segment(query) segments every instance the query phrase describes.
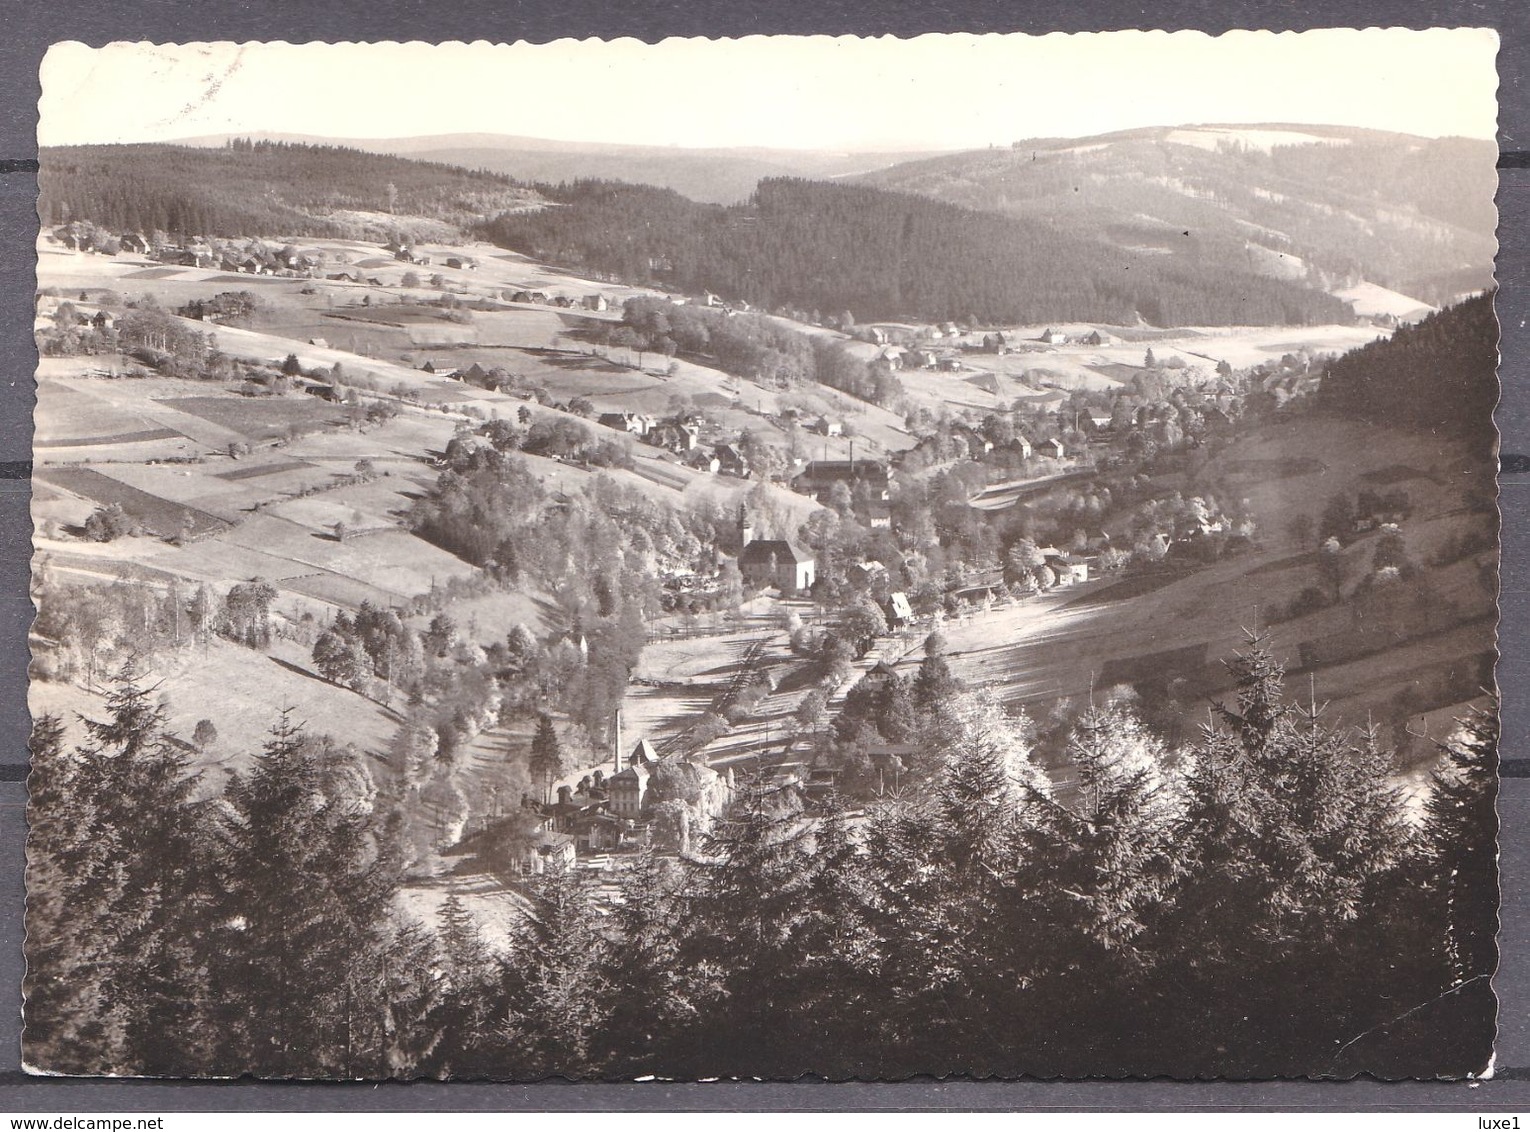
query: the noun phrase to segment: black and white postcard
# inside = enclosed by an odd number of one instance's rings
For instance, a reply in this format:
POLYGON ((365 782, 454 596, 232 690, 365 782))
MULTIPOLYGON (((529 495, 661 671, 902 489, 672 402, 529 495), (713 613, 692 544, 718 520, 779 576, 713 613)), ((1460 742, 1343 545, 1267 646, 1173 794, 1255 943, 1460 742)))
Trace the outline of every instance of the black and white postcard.
POLYGON ((1497 914, 1496 35, 1492 30, 1321 31, 488 43, 54 44, 41 69, 30 787, 24 1063, 36 1074, 331 1079, 617 1080, 1003 1078, 1468 1078, 1492 1072, 1497 914))

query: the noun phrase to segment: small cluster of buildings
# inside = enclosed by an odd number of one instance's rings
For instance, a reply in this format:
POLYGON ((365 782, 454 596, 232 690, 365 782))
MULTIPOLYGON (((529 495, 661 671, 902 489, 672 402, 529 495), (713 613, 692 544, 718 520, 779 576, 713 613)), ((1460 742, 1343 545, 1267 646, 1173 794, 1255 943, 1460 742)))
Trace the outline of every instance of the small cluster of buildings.
MULTIPOLYGON (((600 425, 626 433, 644 443, 687 458, 700 450, 703 418, 696 412, 684 412, 661 418, 641 413, 624 411, 603 413, 596 419, 600 425)), ((747 465, 740 467, 734 462, 735 474, 748 475, 747 465)), ((719 467, 711 470, 720 470, 723 458, 718 454, 719 467)))
MULTIPOLYGON (((243 243, 215 244, 197 238, 182 245, 167 245, 149 250, 143 237, 136 237, 134 242, 143 244, 145 253, 161 263, 220 270, 231 274, 272 275, 295 277, 316 277, 325 261, 323 253, 313 250, 304 251, 289 245, 280 247, 256 241, 243 243)), ((129 247, 124 236, 124 251, 129 247)))
POLYGON ((810 496, 823 506, 833 506, 838 486, 849 492, 858 518, 871 528, 891 528, 891 493, 895 483, 895 473, 890 462, 873 459, 856 459, 852 454, 847 460, 825 459, 806 462, 792 479, 791 486, 797 493, 810 496))
POLYGON ((404 243, 396 241, 391 241, 384 246, 384 250, 390 253, 396 261, 419 266, 428 266, 432 263, 429 255, 415 252, 411 247, 404 243))
POLYGON ((520 304, 545 305, 561 309, 580 309, 595 312, 603 312, 610 308, 610 300, 606 295, 598 293, 581 296, 551 295, 541 291, 517 290, 508 294, 509 301, 520 304))
MULTIPOLYGON (((618 712, 610 772, 600 767, 574 785, 559 786, 555 801, 539 802, 523 796, 522 807, 537 812, 539 826, 517 862, 522 873, 538 874, 558 865, 571 865, 580 854, 613 852, 636 848, 649 842, 654 804, 665 799, 656 787, 665 759, 647 739, 641 739, 629 750, 625 749, 618 712)), ((704 824, 723 809, 733 785, 731 770, 724 776, 700 764, 686 764, 685 773, 704 779, 695 801, 686 803, 685 830, 704 824)))
POLYGON ((1072 335, 1062 330, 1048 328, 1038 337, 1040 342, 1047 345, 1077 345, 1091 347, 1099 347, 1112 344, 1114 339, 1095 328, 1085 333, 1072 335))
POLYGON ((933 349, 927 346, 907 347, 896 345, 884 345, 871 361, 872 367, 887 372, 895 372, 907 369, 921 369, 959 372, 966 368, 960 352, 933 349))

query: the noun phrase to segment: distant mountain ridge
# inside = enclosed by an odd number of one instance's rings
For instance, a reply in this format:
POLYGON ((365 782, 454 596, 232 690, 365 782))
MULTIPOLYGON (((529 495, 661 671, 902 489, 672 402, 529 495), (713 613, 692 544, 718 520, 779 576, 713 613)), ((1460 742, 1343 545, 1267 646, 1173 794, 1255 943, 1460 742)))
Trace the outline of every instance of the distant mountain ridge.
POLYGON ((161 230, 172 235, 343 237, 380 240, 462 230, 505 212, 546 204, 534 191, 502 175, 351 149, 270 139, 236 141, 233 145, 192 147, 162 143, 41 148, 40 152, 38 213, 45 225, 85 218, 120 232, 161 230))
POLYGON ((1459 138, 1432 139, 1348 127, 1266 124, 1153 127, 1082 138, 1032 139, 1005 147, 922 158, 861 175, 856 181, 1015 217, 1038 220, 1110 247, 1147 251, 1206 269, 1249 270, 1330 292, 1369 281, 1435 306, 1492 284, 1497 146, 1491 141, 1459 138))
POLYGON ((731 206, 706 205, 657 187, 608 182, 536 187, 556 207, 508 213, 481 226, 480 233, 491 241, 544 262, 695 295, 703 291, 814 321, 827 311, 844 322, 874 320, 962 321, 974 326, 1080 321, 1120 325, 1304 325, 1353 321, 1352 309, 1325 292, 1242 268, 1208 270, 1203 263, 1104 245, 1050 225, 1044 218, 1017 218, 856 183, 778 177, 761 182, 748 202, 731 206))
POLYGON ((521 181, 553 184, 581 180, 614 180, 672 189, 698 202, 732 204, 748 199, 760 180, 779 177, 830 179, 860 175, 913 159, 939 155, 939 151, 869 151, 795 150, 763 147, 693 148, 565 141, 498 134, 470 133, 384 139, 333 138, 292 134, 256 133, 185 138, 171 144, 204 147, 223 146, 233 135, 257 140, 344 147, 493 172, 521 181))

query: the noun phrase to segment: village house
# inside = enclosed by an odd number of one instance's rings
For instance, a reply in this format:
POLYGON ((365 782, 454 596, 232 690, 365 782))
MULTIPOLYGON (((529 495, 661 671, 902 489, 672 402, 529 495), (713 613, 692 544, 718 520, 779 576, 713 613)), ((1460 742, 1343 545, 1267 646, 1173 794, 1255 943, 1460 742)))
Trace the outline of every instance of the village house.
POLYGON ((608 310, 610 306, 609 300, 605 295, 597 293, 586 297, 583 304, 586 310, 601 312, 608 310))
POLYGON ((914 613, 906 593, 899 591, 890 592, 886 605, 885 612, 890 628, 895 629, 903 628, 913 623, 914 619, 914 613))
POLYGON ((332 384, 308 380, 299 383, 298 388, 303 392, 329 402, 338 402, 342 399, 332 384))
POLYGON ((1061 331, 1051 328, 1047 328, 1040 337, 1040 341, 1049 345, 1058 345, 1066 343, 1067 339, 1066 334, 1061 331))
POLYGON ((896 670, 884 660, 880 660, 860 679, 859 684, 869 689, 880 690, 896 676, 896 670))
POLYGON ((121 251, 139 254, 146 254, 150 249, 150 244, 147 238, 139 233, 126 233, 120 239, 121 251))
POLYGON ((721 470, 722 464, 717 453, 703 448, 698 448, 685 454, 682 458, 682 462, 687 466, 700 471, 716 474, 721 470))
POLYGON ((888 572, 885 564, 876 560, 866 560, 861 562, 851 564, 846 572, 847 576, 852 583, 861 586, 868 586, 872 584, 879 578, 885 578, 888 572))
POLYGON ((1200 514, 1190 514, 1181 518, 1176 526, 1174 539, 1179 542, 1192 542, 1226 532, 1228 528, 1227 520, 1200 514))
POLYGON ((801 593, 811 589, 815 581, 815 560, 811 553, 788 539, 754 539, 744 546, 738 560, 738 567, 747 585, 759 587, 774 585, 785 594, 801 593))
POLYGON ((1107 335, 1098 330, 1094 330, 1082 339, 1083 344, 1089 346, 1097 347, 1111 344, 1113 340, 1107 335))
POLYGON ((539 875, 572 867, 576 859, 575 837, 571 834, 544 830, 537 833, 529 842, 517 863, 518 870, 524 875, 539 875))
POLYGON ((620 849, 629 843, 630 823, 614 814, 602 805, 588 808, 579 814, 571 824, 569 832, 576 838, 576 850, 587 853, 605 852, 620 849))
MULTIPOLYGON (((625 760, 627 764, 605 781, 610 812, 619 818, 635 821, 640 819, 648 799, 649 784, 653 768, 659 760, 657 751, 647 739, 641 739, 634 747, 625 760)), ((623 761, 620 754, 620 728, 618 724, 615 761, 619 764, 623 761)))
POLYGON ((843 435, 843 422, 832 420, 826 416, 820 416, 812 427, 814 431, 826 437, 835 437, 843 435))
POLYGON ((1042 552, 1045 557, 1045 565, 1052 570, 1058 586, 1069 586, 1089 581, 1089 564, 1084 558, 1061 552, 1053 548, 1043 548, 1042 552))
POLYGON ((901 777, 912 763, 921 753, 920 747, 908 744, 872 744, 866 752, 878 777, 878 793, 883 794, 890 790, 897 791, 901 777))
POLYGON ((952 439, 960 439, 968 446, 968 455, 974 459, 993 451, 994 445, 986 436, 969 426, 965 425, 955 425, 952 430, 952 439))
POLYGON ((620 818, 635 821, 641 817, 643 807, 647 799, 650 772, 646 766, 640 764, 628 767, 607 779, 608 804, 611 813, 620 818))
POLYGON ((1050 438, 1041 442, 1037 449, 1040 455, 1060 460, 1066 457, 1066 450, 1062 441, 1057 438, 1050 438))
POLYGON ((737 447, 731 444, 718 444, 715 449, 715 457, 718 464, 717 470, 724 474, 735 476, 741 478, 748 478, 750 474, 750 465, 747 459, 737 447))
POLYGON ((882 461, 868 459, 852 460, 820 460, 808 462, 792 482, 793 489, 801 494, 811 495, 820 502, 825 502, 835 484, 842 483, 853 489, 858 483, 868 484, 873 499, 890 500, 890 491, 895 481, 889 465, 882 461))
POLYGON ((904 368, 906 351, 902 346, 888 345, 883 347, 872 361, 872 366, 887 372, 895 372, 904 368))
POLYGON ((642 413, 628 413, 622 410, 621 413, 601 413, 594 421, 608 428, 614 428, 620 433, 631 433, 635 436, 647 436, 653 425, 653 418, 642 413))
POLYGON ((699 423, 674 419, 655 422, 641 437, 648 444, 682 455, 693 450, 699 445, 700 433, 699 423))

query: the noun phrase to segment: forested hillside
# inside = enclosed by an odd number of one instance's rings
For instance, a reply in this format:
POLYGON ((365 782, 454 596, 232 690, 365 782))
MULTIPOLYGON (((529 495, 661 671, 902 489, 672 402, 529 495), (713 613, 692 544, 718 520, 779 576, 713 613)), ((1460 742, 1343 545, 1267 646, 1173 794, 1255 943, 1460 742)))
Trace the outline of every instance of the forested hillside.
POLYGON ((917 1073, 1019 1076, 1457 1077, 1480 1072, 1492 1054, 1497 728, 1488 715, 1467 719, 1430 783, 1421 823, 1409 823, 1375 734, 1334 730, 1284 694, 1282 667, 1257 637, 1231 661, 1237 700, 1217 706, 1189 756, 1170 759, 1127 704, 1087 711, 1068 742, 1082 788, 1071 801, 1055 798, 1029 752, 1033 725, 982 693, 944 690, 919 725, 932 780, 855 812, 807 812, 794 790, 741 775, 730 810, 685 855, 638 854, 616 877, 620 902, 601 907, 590 870, 550 867, 521 886, 528 912, 511 922, 506 948, 493 949, 453 891, 437 938, 397 912, 396 800, 358 797, 355 754, 281 713, 249 772, 232 775, 219 802, 204 802, 151 683, 125 667, 83 743, 70 750, 60 718, 41 715, 32 736, 26 1026, 30 1061, 50 1072, 282 1077, 759 1078, 901 1079, 917 1073))
POLYGON ((1349 309, 1331 297, 1243 270, 1208 270, 1192 261, 1104 245, 1059 231, 1050 223, 1014 220, 909 195, 866 187, 789 179, 763 180, 748 204, 729 207, 698 204, 667 190, 606 182, 583 182, 540 190, 564 207, 501 217, 483 228, 492 241, 528 255, 637 282, 652 282, 691 292, 707 290, 765 307, 852 311, 856 318, 968 319, 987 324, 1082 320, 1132 325, 1140 318, 1155 325, 1303 324, 1350 320, 1349 309))
MULTIPOLYGON (((392 138, 350 138, 260 131, 252 135, 258 140, 341 147, 504 174, 522 182, 560 183, 585 179, 622 181, 672 189, 693 200, 729 204, 746 200, 762 178, 787 176, 829 178, 857 175, 935 153, 784 149, 756 146, 713 148, 578 141, 489 133, 454 133, 392 138)), ((230 135, 216 134, 175 140, 177 144, 206 147, 227 145, 230 135)))
POLYGON ((1152 128, 1086 138, 1026 140, 1007 147, 928 158, 865 174, 862 182, 1019 218, 1037 219, 1096 244, 1157 249, 1160 256, 1298 279, 1320 289, 1366 279, 1435 305, 1491 284, 1496 214, 1492 203, 1496 149, 1491 141, 1457 138, 1429 139, 1357 129, 1273 126, 1152 128))
POLYGON ((162 231, 174 235, 345 237, 358 234, 356 220, 333 215, 346 210, 433 219, 459 226, 536 200, 535 194, 504 176, 336 147, 236 140, 220 150, 155 144, 48 148, 40 151, 39 212, 45 226, 84 218, 118 231, 162 231))
POLYGON ((1498 329, 1493 307, 1493 293, 1486 293, 1430 316, 1415 325, 1402 327, 1389 339, 1379 340, 1342 356, 1330 365, 1319 394, 1323 405, 1334 412, 1379 424, 1443 431, 1489 432, 1499 389, 1496 373, 1498 329))
POLYGON ((1367 279, 1434 303, 1490 282, 1495 216, 1490 200, 1495 150, 1490 142, 1456 138, 1422 139, 1360 130, 1280 130, 1152 129, 1084 139, 1050 139, 908 163, 866 175, 865 182, 1022 218, 1041 218, 1093 242, 1150 248, 1182 260, 1188 250, 1204 261, 1289 275, 1320 287, 1367 279))

